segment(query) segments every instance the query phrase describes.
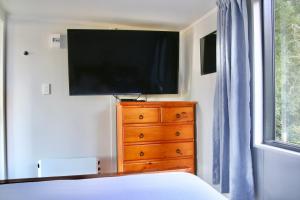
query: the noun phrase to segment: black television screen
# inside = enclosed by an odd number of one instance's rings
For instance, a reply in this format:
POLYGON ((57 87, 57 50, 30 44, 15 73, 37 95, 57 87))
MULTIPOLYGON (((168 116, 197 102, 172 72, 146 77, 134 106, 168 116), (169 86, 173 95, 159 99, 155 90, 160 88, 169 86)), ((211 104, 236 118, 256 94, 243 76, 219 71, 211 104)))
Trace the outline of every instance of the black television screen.
POLYGON ((69 89, 70 95, 125 94, 175 94, 178 90, 179 49, 179 32, 155 31, 140 31, 118 30, 90 30, 68 29, 68 51, 69 73, 69 89))
POLYGON ((203 75, 216 72, 216 32, 214 32, 200 39, 200 48, 201 66, 201 74, 203 75))

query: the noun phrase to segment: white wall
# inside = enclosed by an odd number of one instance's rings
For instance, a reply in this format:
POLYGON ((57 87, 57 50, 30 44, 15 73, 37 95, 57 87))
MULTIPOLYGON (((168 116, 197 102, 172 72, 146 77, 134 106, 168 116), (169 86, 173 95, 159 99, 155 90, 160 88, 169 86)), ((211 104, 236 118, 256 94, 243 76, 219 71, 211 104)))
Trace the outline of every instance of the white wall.
MULTIPOLYGON (((51 49, 48 42, 50 33, 59 33, 66 35, 67 28, 112 28, 137 29, 137 27, 124 26, 105 24, 97 24, 52 21, 36 21, 9 17, 7 31, 7 119, 8 141, 8 172, 9 178, 37 177, 36 163, 39 159, 52 158, 85 157, 96 156, 100 158, 103 172, 111 172, 116 170, 116 142, 115 119, 115 101, 112 96, 69 96, 68 89, 68 75, 67 48, 51 49), (41 87, 42 83, 50 83, 52 87, 52 94, 47 96, 41 95, 41 87), (29 51, 28 57, 23 55, 23 51, 29 51)), ((150 96, 148 100, 181 100, 180 95, 168 95, 166 96, 150 96)), ((182 81, 186 79, 184 73, 180 73, 180 85, 185 87, 182 81)), ((184 88, 179 90, 183 92, 184 88)))
MULTIPOLYGON (((68 96, 68 76, 67 49, 50 49, 48 40, 50 33, 59 33, 66 35, 67 28, 114 28, 137 29, 137 27, 122 26, 107 24, 91 24, 84 22, 43 21, 20 19, 9 16, 7 31, 7 120, 8 142, 8 174, 10 178, 37 177, 36 160, 47 158, 59 158, 96 156, 101 159, 103 172, 111 172, 116 170, 115 100, 110 96, 68 96), (52 94, 48 96, 41 95, 41 83, 50 83, 52 87, 52 94), (28 57, 23 55, 23 51, 29 51, 28 57)), ((149 96, 147 100, 192 100, 198 102, 197 115, 197 136, 198 170, 200 176, 211 184, 212 146, 212 124, 213 100, 216 74, 200 76, 200 38, 210 33, 216 29, 216 8, 181 33, 181 43, 179 83, 180 95, 149 96)))
MULTIPOLYGON (((48 38, 51 33, 57 33, 66 34, 67 28, 87 28, 87 26, 62 23, 40 22, 35 22, 23 20, 8 19, 7 56, 7 119, 8 141, 8 168, 9 178, 33 177, 37 176, 36 164, 39 159, 50 158, 81 157, 96 156, 101 158, 103 171, 106 172, 115 170, 112 165, 114 161, 115 153, 112 132, 113 127, 111 119, 113 118, 111 110, 112 108, 110 96, 69 96, 68 91, 67 49, 53 49, 49 48, 48 38), (52 87, 52 95, 46 96, 41 95, 41 83, 51 83, 52 87), (22 55, 25 50, 30 52, 28 56, 22 55)), ((100 28, 108 28, 108 26, 97 26, 100 28)))
POLYGON ((4 38, 5 34, 5 13, 0 6, 0 179, 5 179, 6 177, 6 151, 5 144, 6 146, 5 139, 5 125, 4 127, 5 113, 4 100, 5 92, 4 87, 5 89, 4 78, 4 73, 5 69, 4 64, 4 54, 5 42, 4 38))
POLYGON ((187 84, 189 92, 188 100, 196 101, 198 102, 197 111, 197 156, 198 174, 208 183, 212 184, 212 134, 213 112, 213 106, 215 87, 216 73, 201 76, 200 69, 200 38, 216 30, 217 22, 217 9, 214 9, 182 32, 182 36, 184 39, 184 44, 182 44, 184 61, 187 71, 190 75, 189 83, 187 84), (191 68, 187 67, 191 65, 191 68))

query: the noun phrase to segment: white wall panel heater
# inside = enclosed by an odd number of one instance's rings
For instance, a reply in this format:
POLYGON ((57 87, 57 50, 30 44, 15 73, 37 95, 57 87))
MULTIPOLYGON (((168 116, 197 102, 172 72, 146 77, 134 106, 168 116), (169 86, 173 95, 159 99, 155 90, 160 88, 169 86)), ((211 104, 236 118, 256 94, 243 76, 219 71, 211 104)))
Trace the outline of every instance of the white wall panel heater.
POLYGON ((38 163, 38 177, 42 177, 61 176, 79 175, 94 174, 99 174, 101 169, 100 168, 100 161, 98 158, 94 157, 88 157, 86 158, 67 158, 51 159, 47 159, 39 160, 38 163))

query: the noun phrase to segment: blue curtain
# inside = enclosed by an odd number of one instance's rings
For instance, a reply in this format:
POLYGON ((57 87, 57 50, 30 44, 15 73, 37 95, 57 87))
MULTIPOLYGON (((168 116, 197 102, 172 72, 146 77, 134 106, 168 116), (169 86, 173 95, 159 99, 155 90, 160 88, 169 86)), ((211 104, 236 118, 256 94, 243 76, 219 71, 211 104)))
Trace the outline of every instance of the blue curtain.
POLYGON ((251 146, 252 117, 251 119, 251 84, 250 51, 248 29, 248 23, 247 0, 218 0, 217 4, 219 9, 218 14, 217 41, 217 78, 215 100, 214 105, 213 150, 213 184, 220 184, 221 192, 225 193, 229 192, 232 200, 250 200, 254 199, 253 173, 252 165, 251 146))

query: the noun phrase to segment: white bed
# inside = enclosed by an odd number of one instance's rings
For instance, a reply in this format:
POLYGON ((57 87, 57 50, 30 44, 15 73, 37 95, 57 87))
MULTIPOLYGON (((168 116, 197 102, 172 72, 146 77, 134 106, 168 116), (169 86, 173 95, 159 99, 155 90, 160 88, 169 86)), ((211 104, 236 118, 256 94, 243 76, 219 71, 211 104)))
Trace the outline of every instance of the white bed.
POLYGON ((226 198, 215 190, 209 185, 203 181, 198 177, 188 173, 180 172, 168 172, 166 173, 146 174, 130 175, 114 177, 97 178, 76 180, 62 180, 39 182, 26 183, 8 184, 0 185, 0 199, 3 200, 81 200, 161 200, 225 200, 226 198))

